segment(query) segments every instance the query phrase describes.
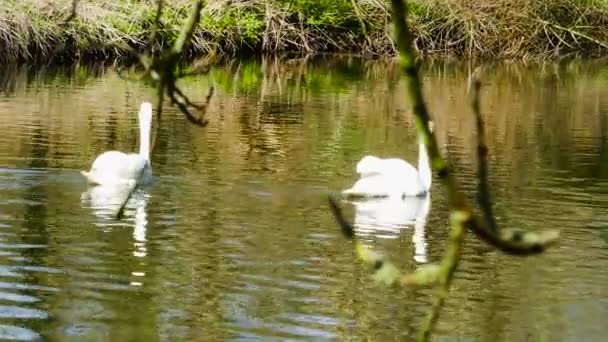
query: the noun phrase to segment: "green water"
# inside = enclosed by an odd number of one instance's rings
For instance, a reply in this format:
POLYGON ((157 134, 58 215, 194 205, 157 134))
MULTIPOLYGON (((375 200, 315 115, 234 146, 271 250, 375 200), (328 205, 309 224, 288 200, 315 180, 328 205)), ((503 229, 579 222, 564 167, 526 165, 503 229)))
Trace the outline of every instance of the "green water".
MULTIPOLYGON (((412 119, 396 64, 342 58, 228 63, 215 67, 210 75, 183 80, 182 87, 194 99, 202 102, 211 84, 217 88, 208 111, 209 126, 203 129, 189 124, 181 114, 167 108, 160 124, 154 120, 153 185, 134 194, 121 221, 92 205, 80 170, 88 169, 95 156, 108 149, 138 150, 136 111, 142 100, 153 100, 154 92, 141 83, 120 79, 110 69, 79 67, 56 70, 22 67, 4 67, 0 86, 0 338, 20 340, 123 341, 250 340, 410 340, 428 310, 432 293, 431 289, 401 290, 375 285, 354 258, 352 247, 341 235, 326 205, 326 195, 350 187, 357 178, 353 167, 364 154, 399 157, 416 164, 418 150, 412 119)), ((526 258, 505 256, 469 235, 460 269, 437 328, 436 341, 603 341, 608 330, 605 324, 608 311, 608 137, 608 70, 598 63, 555 66, 488 66, 484 75, 482 107, 487 124, 491 184, 499 225, 535 229, 560 229, 560 244, 540 256, 526 258)), ((399 205, 374 203, 367 206, 342 203, 350 219, 358 221, 358 234, 370 245, 389 254, 402 269, 412 271, 423 263, 441 259, 448 231, 447 203, 441 184, 434 182, 430 202, 405 204, 410 211, 399 211, 399 205)), ((426 64, 421 72, 441 149, 449 154, 462 189, 473 199, 475 189, 474 124, 466 97, 467 65, 426 64)))

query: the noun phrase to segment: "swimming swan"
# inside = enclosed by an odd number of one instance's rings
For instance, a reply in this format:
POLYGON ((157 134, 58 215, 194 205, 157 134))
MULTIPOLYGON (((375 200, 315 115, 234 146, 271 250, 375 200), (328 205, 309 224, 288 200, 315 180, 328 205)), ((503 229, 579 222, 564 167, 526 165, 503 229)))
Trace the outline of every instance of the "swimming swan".
POLYGON ((90 171, 81 171, 81 173, 91 185, 116 185, 123 184, 128 186, 148 184, 151 181, 152 173, 151 163, 149 158, 150 150, 150 135, 152 116, 152 105, 148 102, 142 102, 138 117, 140 134, 139 153, 132 153, 126 154, 119 151, 107 151, 98 156, 93 163, 90 171))
MULTIPOLYGON (((401 197, 420 196, 426 195, 430 190, 432 179, 432 175, 425 143, 419 137, 419 146, 418 169, 401 159, 393 158, 384 159, 374 156, 368 155, 361 159, 356 167, 356 172, 360 175, 360 179, 349 189, 342 192, 347 198, 378 197, 386 197, 397 196, 401 197)), ((432 122, 428 122, 432 131, 432 122)))

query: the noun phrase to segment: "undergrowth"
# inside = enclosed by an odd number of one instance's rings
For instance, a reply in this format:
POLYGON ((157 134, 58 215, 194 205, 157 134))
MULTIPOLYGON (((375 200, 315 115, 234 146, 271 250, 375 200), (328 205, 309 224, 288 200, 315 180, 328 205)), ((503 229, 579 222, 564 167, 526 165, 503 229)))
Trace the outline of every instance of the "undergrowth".
MULTIPOLYGON (((410 2, 410 19, 414 45, 419 54, 505 59, 545 59, 559 57, 596 57, 608 52, 608 0, 530 0, 417 0, 410 2)), ((325 52, 345 52, 366 55, 391 55, 395 53, 390 22, 390 11, 386 0, 208 0, 202 12, 202 19, 188 53, 192 55, 229 55, 245 52, 263 53, 288 52, 318 53, 325 52)), ((0 10, 0 62, 21 61, 125 58, 131 49, 141 50, 146 46, 154 21, 156 0, 79 0, 75 17, 71 18, 72 0, 5 0, 0 10)), ((192 1, 184 0, 165 1, 160 31, 153 43, 155 51, 172 44, 187 16, 192 1)))

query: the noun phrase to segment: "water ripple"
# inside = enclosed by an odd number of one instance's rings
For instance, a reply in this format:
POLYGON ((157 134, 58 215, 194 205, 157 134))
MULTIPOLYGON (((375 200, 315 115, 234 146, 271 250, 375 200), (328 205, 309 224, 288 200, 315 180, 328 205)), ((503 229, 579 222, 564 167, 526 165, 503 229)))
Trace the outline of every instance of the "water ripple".
POLYGON ((28 319, 44 319, 48 318, 48 314, 45 312, 40 310, 34 309, 25 308, 17 306, 0 305, 0 318, 5 318, 28 319))
POLYGON ((25 295, 6 292, 0 292, 0 300, 12 301, 16 302, 29 303, 33 303, 41 301, 39 300, 41 299, 31 296, 25 295))
POLYGON ((41 335, 31 330, 26 328, 8 325, 0 324, 0 339, 10 340, 17 341, 42 341, 41 335))
MULTIPOLYGON (((19 340, 201 340, 246 340, 290 341, 305 340, 413 340, 416 328, 429 309, 433 289, 393 289, 376 284, 355 257, 352 244, 343 238, 328 209, 325 197, 355 181, 354 165, 365 154, 396 156, 415 162, 418 151, 413 120, 406 100, 398 96, 406 87, 394 69, 349 57, 346 61, 268 63, 265 59, 249 64, 239 61, 212 70, 223 79, 208 109, 209 125, 204 129, 191 126, 174 108, 167 108, 154 131, 154 185, 134 194, 121 221, 97 205, 112 194, 90 190, 77 170, 88 168, 98 152, 113 149, 137 151, 137 104, 151 95, 147 84, 126 82, 110 72, 97 79, 85 78, 86 68, 49 76, 28 71, 17 75, 25 80, 0 97, 0 273, 0 338, 19 340)), ((502 254, 468 233, 460 266, 437 328, 438 340, 541 341, 601 341, 605 334, 608 245, 607 186, 604 156, 607 101, 601 88, 601 70, 574 64, 575 74, 560 67, 537 70, 530 66, 521 74, 506 68, 489 69, 484 96, 490 166, 490 180, 500 226, 530 229, 556 228, 563 234, 558 246, 538 256, 520 259, 502 254), (560 82, 536 79, 550 69, 560 82)), ((401 203, 378 202, 354 207, 344 204, 364 243, 386 253, 403 271, 414 271, 420 263, 441 261, 449 235, 449 203, 439 181, 435 183, 427 223, 401 203)), ((469 199, 475 197, 475 129, 465 91, 467 69, 442 66, 421 68, 429 92, 429 108, 437 120, 436 133, 442 151, 448 151, 456 178, 469 199)), ((196 99, 211 79, 204 77, 184 81, 184 91, 196 99)), ((0 77, 16 74, 10 69, 0 77)))

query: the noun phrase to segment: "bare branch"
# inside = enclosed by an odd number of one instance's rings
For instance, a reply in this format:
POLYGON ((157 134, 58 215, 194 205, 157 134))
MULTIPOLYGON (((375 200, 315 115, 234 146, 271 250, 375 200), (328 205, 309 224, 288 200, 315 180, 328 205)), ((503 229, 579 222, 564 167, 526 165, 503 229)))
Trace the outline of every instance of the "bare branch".
POLYGON ((328 199, 331 210, 342 231, 343 235, 349 239, 353 239, 355 237, 354 228, 346 219, 343 214, 341 209, 338 205, 335 199, 331 196, 329 196, 328 199))
POLYGON ((68 16, 64 21, 64 23, 68 23, 77 17, 77 8, 79 0, 72 0, 71 12, 70 13, 68 16))
POLYGON ((158 36, 158 33, 160 29, 163 9, 163 0, 157 0, 157 3, 155 15, 153 28, 150 35, 148 42, 148 48, 151 52, 152 51, 155 43, 158 36))
POLYGON ((196 125, 203 127, 207 125, 208 121, 204 119, 202 115, 198 118, 193 115, 190 111, 188 104, 189 100, 185 97, 179 96, 180 90, 178 94, 178 91, 176 87, 173 91, 169 91, 168 94, 173 104, 177 105, 180 110, 186 117, 190 122, 196 125))
POLYGON ((182 29, 173 47, 172 53, 178 55, 184 52, 185 49, 190 42, 194 34, 194 31, 198 25, 200 21, 200 13, 203 6, 203 1, 201 0, 195 1, 195 2, 187 23, 182 29))
POLYGON ((488 149, 485 140, 485 133, 484 122, 480 112, 480 91, 481 83, 479 77, 480 69, 478 68, 473 73, 470 79, 469 87, 471 94, 471 106, 476 119, 477 139, 477 168, 478 184, 477 201, 483 215, 487 228, 494 232, 498 232, 498 227, 493 212, 493 208, 488 185, 487 159, 488 149))
MULTIPOLYGON (((560 25, 538 18, 531 17, 514 12, 512 12, 512 15, 523 18, 540 23, 546 26, 550 26, 563 31, 569 33, 573 36, 577 36, 587 40, 595 44, 604 48, 608 49, 608 42, 604 42, 596 39, 590 36, 579 31, 564 27, 560 25)), ((560 36, 556 34, 557 38, 560 36)), ((561 36, 560 39, 561 41, 561 36)))
POLYGON ((126 196, 118 210, 115 217, 118 219, 122 219, 125 210, 128 202, 132 196, 136 189, 136 182, 132 179, 127 185, 128 191, 126 196))
POLYGON ((372 277, 375 281, 380 282, 390 286, 405 285, 420 285, 432 278, 422 272, 418 272, 412 275, 403 275, 397 267, 380 253, 376 252, 365 246, 356 237, 352 224, 347 221, 336 201, 331 195, 328 198, 331 210, 342 229, 343 235, 348 239, 354 242, 358 258, 373 271, 372 277))
MULTIPOLYGON (((163 52, 160 56, 139 54, 132 50, 131 53, 136 57, 140 64, 144 69, 144 78, 150 81, 157 89, 158 103, 157 108, 157 118, 159 122, 162 116, 162 106, 164 102, 164 96, 167 95, 173 105, 176 105, 189 121, 196 125, 204 127, 207 123, 204 117, 207 108, 214 91, 212 86, 204 104, 200 105, 193 103, 179 88, 176 84, 178 79, 187 75, 179 72, 178 63, 185 50, 192 39, 194 32, 200 21, 200 13, 203 6, 203 0, 195 1, 188 20, 182 29, 175 43, 172 48, 163 52), (198 118, 190 112, 192 108, 201 111, 201 115, 198 118)), ((160 29, 164 2, 161 0, 157 0, 154 26, 148 44, 151 51, 160 29)), ((197 71, 198 74, 209 72, 208 67, 197 71)), ((123 76, 121 68, 118 69, 119 76, 123 76)))
POLYGON ((175 87, 174 91, 182 98, 186 105, 192 107, 201 111, 206 111, 206 109, 214 92, 214 87, 210 88, 204 104, 200 105, 194 103, 190 101, 188 97, 177 87, 175 87))

